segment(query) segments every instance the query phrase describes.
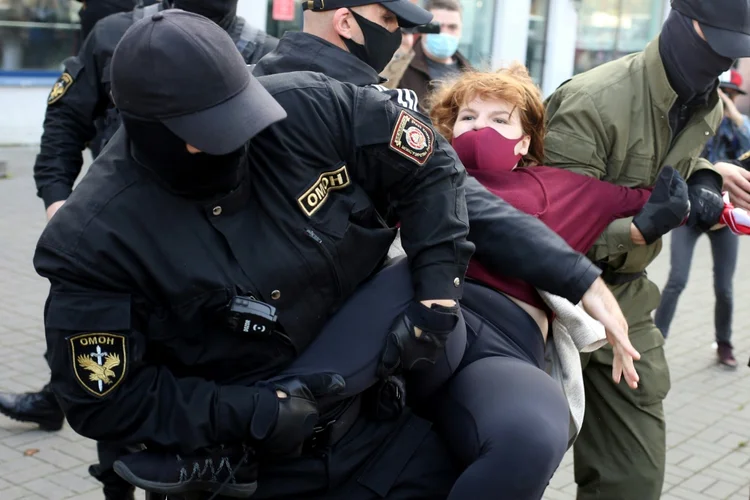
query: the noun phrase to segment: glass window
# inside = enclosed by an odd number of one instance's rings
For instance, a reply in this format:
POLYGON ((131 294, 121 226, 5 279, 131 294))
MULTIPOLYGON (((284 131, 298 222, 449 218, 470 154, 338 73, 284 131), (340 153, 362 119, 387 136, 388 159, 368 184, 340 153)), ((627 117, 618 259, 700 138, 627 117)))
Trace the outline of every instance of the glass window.
POLYGON ((302 6, 303 0, 295 0, 295 16, 294 21, 277 21, 272 18, 273 6, 273 0, 268 0, 266 27, 267 33, 280 39, 286 31, 302 31, 302 25, 303 15, 302 6))
POLYGON ((462 0, 463 14, 462 13, 463 27, 462 39, 459 45, 459 50, 476 68, 489 68, 491 63, 493 25, 494 21, 494 8, 495 0, 462 0))
POLYGON ((579 14, 579 18, 575 62, 575 73, 579 73, 631 53, 641 51, 659 33, 664 16, 666 0, 583 0, 579 14))
POLYGON ((526 65, 529 70, 531 76, 537 85, 541 85, 545 61, 547 21, 549 8, 549 0, 532 0, 530 14, 526 65))
POLYGON ((70 0, 0 0, 0 71, 7 74, 22 72, 43 72, 59 73, 63 60, 77 52, 79 41, 78 11, 81 3, 70 0))

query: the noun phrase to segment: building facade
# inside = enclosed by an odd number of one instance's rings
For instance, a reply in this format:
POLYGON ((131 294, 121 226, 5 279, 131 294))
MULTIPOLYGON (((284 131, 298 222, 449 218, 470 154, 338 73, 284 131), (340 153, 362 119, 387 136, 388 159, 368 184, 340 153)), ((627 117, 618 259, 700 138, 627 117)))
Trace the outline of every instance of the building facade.
MULTIPOLYGON (((657 34, 668 8, 668 0, 462 0, 464 27, 460 49, 478 69, 497 68, 515 59, 524 62, 545 95, 549 95, 558 85, 576 73, 628 53, 640 50, 657 34)), ((61 71, 63 59, 76 53, 81 43, 78 34, 78 10, 81 4, 74 0, 0 0, 0 145, 39 143, 48 92, 61 71)), ((238 12, 253 25, 278 36, 289 30, 300 30, 302 18, 301 0, 239 0, 238 12)))

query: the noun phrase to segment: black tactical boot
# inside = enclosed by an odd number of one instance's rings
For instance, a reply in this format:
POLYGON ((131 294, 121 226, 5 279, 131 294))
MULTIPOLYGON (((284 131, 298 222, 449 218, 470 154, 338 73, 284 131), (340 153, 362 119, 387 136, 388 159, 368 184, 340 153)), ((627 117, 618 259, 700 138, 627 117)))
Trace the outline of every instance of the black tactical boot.
POLYGON ((45 386, 40 392, 16 394, 10 393, 0 393, 0 412, 11 419, 23 422, 32 422, 38 424, 42 430, 53 431, 61 430, 64 420, 64 415, 52 392, 45 386))
POLYGON ((257 488, 257 464, 254 460, 252 450, 245 448, 216 447, 191 455, 180 455, 146 450, 121 457, 114 464, 114 469, 118 475, 131 484, 149 492, 171 495, 177 495, 191 492, 202 491, 221 495, 221 497, 248 498, 254 494, 257 488))
POLYGON ((111 469, 103 471, 99 465, 93 465, 89 467, 89 473, 103 484, 104 500, 135 500, 134 491, 135 493, 135 487, 121 478, 111 469))

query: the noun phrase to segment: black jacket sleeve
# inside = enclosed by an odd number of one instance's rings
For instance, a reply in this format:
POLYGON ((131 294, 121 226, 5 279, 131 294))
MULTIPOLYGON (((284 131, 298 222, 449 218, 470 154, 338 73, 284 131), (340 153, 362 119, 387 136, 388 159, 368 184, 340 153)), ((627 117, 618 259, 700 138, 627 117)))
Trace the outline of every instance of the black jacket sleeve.
POLYGON ((41 147, 34 166, 34 176, 37 188, 37 193, 43 200, 46 207, 55 202, 67 199, 71 193, 74 182, 80 173, 83 161, 82 153, 86 146, 94 137, 96 133, 94 122, 96 117, 102 115, 106 110, 109 100, 101 82, 101 76, 104 69, 98 55, 100 23, 96 27, 86 39, 78 55, 65 60, 65 70, 53 87, 49 96, 41 140, 41 147))
POLYGON ((559 236, 538 219, 522 212, 488 191, 474 177, 468 177, 465 184, 467 204, 471 229, 468 239, 476 245, 475 257, 488 269, 498 274, 523 280, 535 287, 565 298, 574 303, 578 303, 595 279, 601 274, 601 270, 583 255, 575 251, 559 236))
POLYGON ((248 441, 252 418, 260 408, 274 416, 278 404, 261 389, 238 386, 224 386, 199 378, 179 378, 164 367, 150 363, 146 340, 151 332, 149 326, 137 312, 136 298, 100 271, 105 265, 88 265, 77 258, 41 242, 36 250, 34 261, 37 272, 51 282, 51 291, 45 307, 45 329, 51 375, 51 388, 57 397, 71 427, 78 433, 91 439, 117 442, 125 444, 150 443, 187 452, 220 443, 248 441), (98 352, 110 371, 102 373, 96 365, 98 352))
POLYGON ((352 172, 358 183, 374 198, 385 197, 390 210, 400 222, 402 243, 410 263, 417 300, 442 299, 459 299, 462 293, 464 276, 474 248, 467 238, 469 228, 464 192, 465 170, 452 149, 430 124, 418 115, 393 104, 387 95, 372 89, 350 86, 354 96, 353 106, 347 119, 351 125, 356 158, 352 172))

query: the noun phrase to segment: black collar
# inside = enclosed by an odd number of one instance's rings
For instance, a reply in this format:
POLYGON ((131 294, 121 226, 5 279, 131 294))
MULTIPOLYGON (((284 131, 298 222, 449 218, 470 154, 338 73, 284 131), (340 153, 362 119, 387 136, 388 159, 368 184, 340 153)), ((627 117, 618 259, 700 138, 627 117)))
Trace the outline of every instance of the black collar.
POLYGON ((287 32, 281 39, 276 49, 261 59, 255 67, 253 73, 258 76, 298 71, 309 71, 322 73, 331 78, 342 82, 351 83, 358 86, 383 83, 386 79, 379 76, 375 70, 352 54, 314 35, 301 32, 287 32))

